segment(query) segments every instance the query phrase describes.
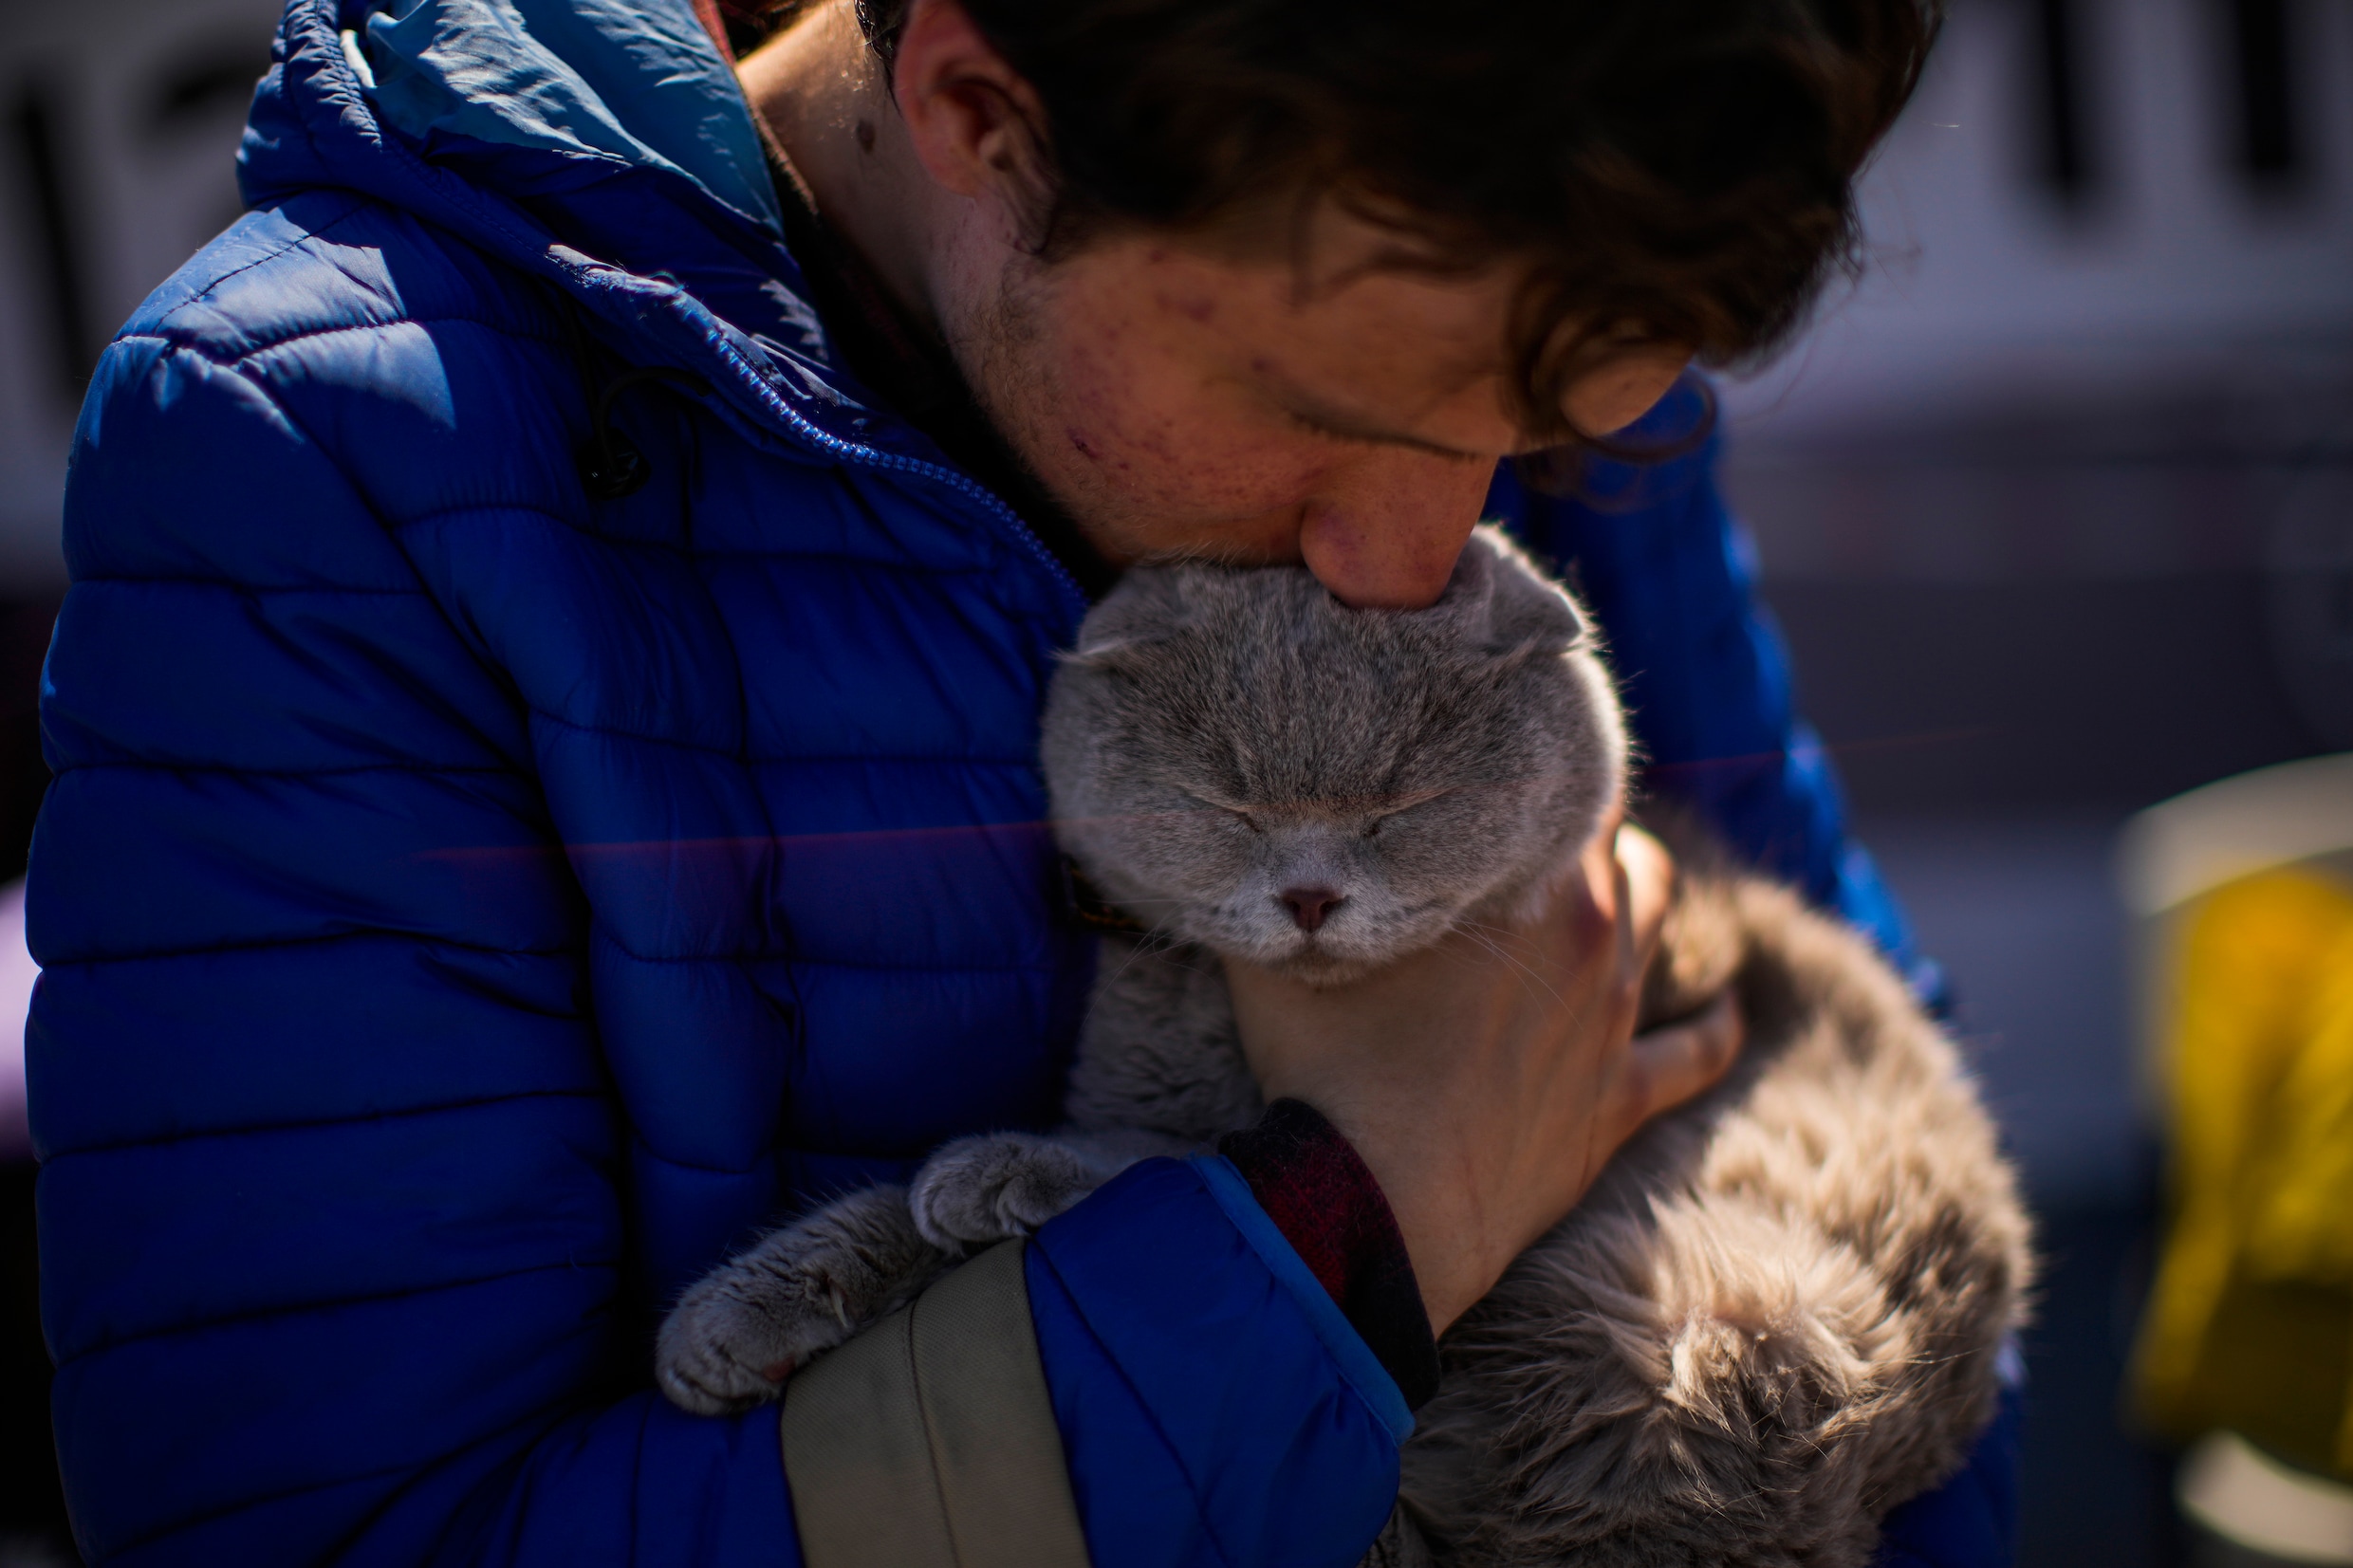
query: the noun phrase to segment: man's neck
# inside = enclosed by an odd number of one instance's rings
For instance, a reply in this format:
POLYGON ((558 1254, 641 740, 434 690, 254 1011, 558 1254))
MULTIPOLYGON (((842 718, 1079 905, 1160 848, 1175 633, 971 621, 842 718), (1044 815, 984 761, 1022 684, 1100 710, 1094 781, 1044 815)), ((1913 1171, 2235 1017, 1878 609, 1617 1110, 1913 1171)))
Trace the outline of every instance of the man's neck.
POLYGON ((744 61, 739 73, 774 155, 787 233, 839 356, 849 369, 956 462, 1014 507, 1091 599, 1106 590, 1115 575, 1095 547, 1005 441, 974 398, 942 337, 922 266, 935 191, 906 143, 904 128, 847 4, 828 0, 744 61))
POLYGON ((939 195, 916 157, 877 61, 868 49, 849 0, 823 0, 742 62, 738 75, 757 119, 773 139, 785 162, 831 232, 853 250, 910 323, 936 338, 940 328, 924 265, 939 195))

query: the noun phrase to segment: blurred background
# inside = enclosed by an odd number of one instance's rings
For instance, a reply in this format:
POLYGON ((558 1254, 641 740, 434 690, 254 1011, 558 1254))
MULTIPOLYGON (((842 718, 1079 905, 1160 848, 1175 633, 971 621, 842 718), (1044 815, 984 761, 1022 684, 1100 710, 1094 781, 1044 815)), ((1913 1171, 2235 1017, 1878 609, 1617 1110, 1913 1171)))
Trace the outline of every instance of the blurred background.
MULTIPOLYGON (((2175 1502, 2180 1455, 2124 1418, 2124 1370, 2158 1254, 2164 1115, 2149 1061, 2148 911, 2119 892, 2120 837, 2138 811, 2212 781, 2353 747, 2353 0, 1958 0, 1922 90, 1863 186, 1872 261, 1790 355, 1725 389, 1732 493, 1754 529, 1769 600, 1795 651, 1803 704, 1841 761, 1860 827, 1958 993, 1960 1028, 2029 1177, 2049 1260, 2029 1366, 2024 1562, 2040 1565, 2254 1561, 2183 1522, 2175 1502)), ((32 702, 61 580, 57 513, 71 423, 96 350, 142 296, 237 211, 230 157, 278 9, 275 0, 0 0, 0 883, 16 876, 43 783, 32 702)), ((29 1163, 7 1144, 8 1088, 0 1094, 0 1562, 68 1561, 43 1413, 46 1368, 33 1317, 29 1163)), ((2304 774, 2304 813, 2353 793, 2304 774)), ((0 948, 7 948, 22 904, 0 896, 0 948)))
MULTIPOLYGON (((1957 0, 1923 86, 1864 186, 1872 265, 1792 355, 1728 391, 1731 490, 1756 534, 1767 596, 1794 649, 1802 707, 1825 734, 1850 788, 1858 826, 1955 987, 1961 1028, 2031 1185, 2048 1269, 2030 1352, 2023 1560, 2040 1566, 2235 1560, 2179 1523, 2172 1501, 2178 1456, 2121 1420, 2123 1374, 2156 1263, 2162 1175, 2140 916, 2119 888, 2120 832, 2135 812, 2208 782, 2353 745, 2353 5, 2344 0, 1957 0)), ((2343 1390, 2344 1363, 2309 1374, 2343 1390)))

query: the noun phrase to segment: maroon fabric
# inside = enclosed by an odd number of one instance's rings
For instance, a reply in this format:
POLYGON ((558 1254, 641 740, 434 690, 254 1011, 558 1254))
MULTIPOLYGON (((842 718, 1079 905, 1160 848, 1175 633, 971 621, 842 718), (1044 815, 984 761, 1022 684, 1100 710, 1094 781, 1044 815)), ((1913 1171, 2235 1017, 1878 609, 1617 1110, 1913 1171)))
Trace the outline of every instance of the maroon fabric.
POLYGON ((732 68, 737 62, 716 0, 693 0, 693 9, 698 21, 712 39, 723 59, 732 68))
POLYGON ((1283 1099, 1271 1105, 1255 1128, 1224 1138, 1219 1151, 1238 1168, 1267 1213, 1392 1375, 1410 1408, 1417 1408, 1435 1393, 1439 1375, 1435 1342, 1401 1234, 1377 1181, 1348 1141, 1317 1112, 1299 1100, 1283 1099))

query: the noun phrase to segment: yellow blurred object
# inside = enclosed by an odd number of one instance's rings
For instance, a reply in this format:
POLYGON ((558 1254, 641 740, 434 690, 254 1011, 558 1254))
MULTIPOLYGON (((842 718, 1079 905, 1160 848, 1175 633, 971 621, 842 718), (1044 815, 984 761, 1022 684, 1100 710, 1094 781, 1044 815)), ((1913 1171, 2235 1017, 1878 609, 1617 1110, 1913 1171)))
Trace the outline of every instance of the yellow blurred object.
POLYGON ((2206 894, 2187 912, 2177 954, 2166 1082, 2175 1213, 2135 1355, 2134 1393, 2140 1415, 2154 1428, 2185 1440, 2220 1427, 2238 1431, 2295 1465, 2353 1479, 2353 890, 2307 871, 2277 870, 2245 877, 2206 894))

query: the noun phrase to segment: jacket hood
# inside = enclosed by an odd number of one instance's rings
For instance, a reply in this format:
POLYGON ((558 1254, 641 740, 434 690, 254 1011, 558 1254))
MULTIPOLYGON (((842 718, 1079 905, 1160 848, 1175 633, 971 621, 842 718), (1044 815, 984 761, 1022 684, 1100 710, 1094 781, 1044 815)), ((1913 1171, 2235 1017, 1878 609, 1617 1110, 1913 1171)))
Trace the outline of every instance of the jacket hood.
POLYGON ((374 80, 377 110, 387 122, 419 143, 440 134, 574 155, 606 155, 637 167, 666 169, 681 175, 716 201, 775 234, 781 227, 757 135, 737 83, 689 6, 673 0, 395 0, 354 30, 355 68, 374 80))
POLYGON ((710 403, 747 434, 863 467, 924 474, 965 495, 1031 553, 1051 561, 1018 517, 861 386, 837 361, 782 235, 772 186, 748 105, 730 67, 682 0, 289 0, 237 156, 242 191, 252 207, 318 189, 348 189, 453 232, 488 256, 552 285, 577 302, 594 333, 630 363, 688 369, 711 384, 710 403))

